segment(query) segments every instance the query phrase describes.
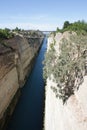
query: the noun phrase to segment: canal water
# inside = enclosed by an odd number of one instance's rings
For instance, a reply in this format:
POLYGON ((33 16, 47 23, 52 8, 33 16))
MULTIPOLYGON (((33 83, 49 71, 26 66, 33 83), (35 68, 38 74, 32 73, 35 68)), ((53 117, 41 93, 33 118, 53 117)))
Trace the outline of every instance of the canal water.
POLYGON ((36 59, 35 64, 30 76, 29 77, 24 87, 23 87, 21 96, 17 105, 14 112, 9 124, 8 125, 7 130, 42 130, 43 122, 43 112, 44 96, 44 89, 43 72, 43 66, 42 62, 44 59, 44 54, 46 50, 47 43, 45 42, 47 42, 47 38, 45 38, 43 42, 43 44, 40 50, 39 54, 36 59))

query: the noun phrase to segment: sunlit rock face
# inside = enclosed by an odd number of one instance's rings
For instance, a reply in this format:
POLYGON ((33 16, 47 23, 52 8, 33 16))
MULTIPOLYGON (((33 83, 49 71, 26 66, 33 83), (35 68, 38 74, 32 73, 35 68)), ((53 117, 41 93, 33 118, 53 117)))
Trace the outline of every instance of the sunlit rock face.
MULTIPOLYGON (((67 101, 63 104, 62 100, 59 99, 55 93, 58 91, 57 83, 55 82, 55 78, 53 81, 53 76, 51 73, 51 78, 48 77, 46 81, 45 92, 45 98, 46 96, 45 103, 45 112, 44 125, 44 129, 47 130, 81 130, 86 130, 87 128, 87 77, 85 74, 83 77, 83 81, 78 87, 78 91, 77 88, 74 92, 74 94, 69 97, 67 101), (54 88, 56 89, 53 89, 54 88)), ((58 57, 59 56, 61 51, 60 48, 61 40, 64 38, 69 40, 69 37, 73 35, 76 35, 76 33, 72 32, 73 33, 65 32, 62 34, 63 33, 58 33, 54 36, 55 35, 50 35, 50 37, 48 39, 48 46, 47 51, 51 50, 50 49, 50 45, 53 43, 54 43, 54 47, 56 51, 55 52, 56 57, 58 57), (55 39, 55 44, 54 42, 55 39)), ((77 84, 78 86, 80 78, 79 80, 76 79, 75 84, 77 84)), ((77 58, 77 54, 75 54, 76 59, 77 58)), ((84 72, 83 73, 84 75, 84 72)))
POLYGON ((40 47, 42 43, 42 41, 44 37, 42 33, 40 32, 36 32, 35 36, 32 39, 27 33, 26 37, 25 35, 22 35, 16 34, 13 38, 9 39, 3 40, 2 44, 0 44, 0 128, 1 130, 5 122, 6 115, 7 113, 10 117, 11 112, 15 106, 15 105, 17 101, 18 96, 16 96, 15 100, 14 98, 14 102, 12 106, 13 108, 8 108, 10 103, 12 102, 12 100, 16 94, 20 89, 21 86, 22 88, 24 84, 27 78, 27 77, 31 71, 34 64, 34 62, 35 58, 38 53, 40 47), (6 45, 6 46, 4 45, 5 43, 6 45), (37 38, 34 38, 35 37, 37 38))

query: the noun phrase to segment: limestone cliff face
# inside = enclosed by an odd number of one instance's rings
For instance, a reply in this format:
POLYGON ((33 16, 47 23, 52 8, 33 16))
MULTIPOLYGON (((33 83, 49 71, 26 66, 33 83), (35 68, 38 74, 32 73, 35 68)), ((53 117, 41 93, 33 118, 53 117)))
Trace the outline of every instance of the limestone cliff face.
POLYGON ((45 118, 44 122, 45 130, 75 130, 75 129, 78 130, 86 130, 87 128, 87 76, 85 76, 84 79, 84 81, 82 85, 81 85, 79 90, 75 94, 70 97, 66 104, 63 105, 62 101, 57 98, 56 98, 55 94, 52 90, 51 88, 52 82, 48 80, 47 83, 46 90, 45 88, 46 93, 45 108, 45 118))
MULTIPOLYGON (((11 111, 12 111, 10 107, 10 111, 9 111, 9 104, 11 104, 12 100, 21 86, 22 88, 31 70, 34 63, 34 60, 38 52, 43 40, 43 34, 40 32, 36 35, 38 35, 38 38, 29 38, 28 34, 26 37, 22 35, 17 35, 11 39, 5 40, 0 45, 0 129, 2 129, 4 125, 5 121, 6 115, 8 116, 8 111, 10 115, 11 111), (42 38, 39 37, 41 37, 42 35, 42 38), (6 109, 8 108, 8 110, 6 109)), ((18 97, 16 95, 16 102, 18 97)), ((14 102, 12 108, 13 109, 15 105, 14 106, 14 102)))
MULTIPOLYGON (((83 81, 80 85, 78 82, 79 82, 79 79, 74 82, 77 84, 79 84, 79 90, 75 89, 74 94, 69 97, 65 104, 63 104, 62 99, 61 101, 57 95, 58 89, 58 85, 55 81, 55 80, 56 79, 52 80, 52 73, 51 75, 51 80, 48 76, 46 83, 45 90, 45 97, 46 95, 45 104, 45 110, 44 125, 44 129, 47 130, 86 130, 87 128, 87 76, 83 74, 83 81), (54 88, 56 89, 53 89, 54 88)), ((57 33, 56 36, 51 35, 48 39, 48 46, 47 51, 49 51, 51 46, 50 45, 55 41, 54 47, 56 51, 55 51, 57 58, 60 54, 60 46, 62 38, 64 38, 68 39, 70 35, 73 36, 68 32, 66 32, 62 34, 61 33, 57 33)), ((75 35, 77 34, 73 33, 73 35, 75 35)), ((76 57, 77 57, 76 53, 75 56, 76 57)))

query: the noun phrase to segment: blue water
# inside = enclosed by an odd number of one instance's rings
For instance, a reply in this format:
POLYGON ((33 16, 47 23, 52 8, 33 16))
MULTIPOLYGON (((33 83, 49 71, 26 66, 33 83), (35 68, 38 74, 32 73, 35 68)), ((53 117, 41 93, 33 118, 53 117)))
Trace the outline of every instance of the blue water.
POLYGON ((7 130, 42 130, 43 118, 42 119, 43 115, 43 107, 44 93, 44 89, 43 72, 43 66, 42 62, 44 59, 44 54, 46 50, 46 44, 47 38, 45 38, 43 42, 43 44, 39 53, 38 57, 36 59, 35 64, 33 70, 26 83, 22 90, 22 93, 18 103, 16 107, 10 122, 8 125, 8 126, 7 130))

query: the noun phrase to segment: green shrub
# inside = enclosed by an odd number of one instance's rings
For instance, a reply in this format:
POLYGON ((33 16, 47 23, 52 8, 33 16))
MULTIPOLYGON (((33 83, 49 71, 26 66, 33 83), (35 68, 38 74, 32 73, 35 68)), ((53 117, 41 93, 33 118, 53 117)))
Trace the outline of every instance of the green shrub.
POLYGON ((65 21, 62 29, 59 29, 57 26, 57 32, 61 32, 62 33, 66 31, 73 31, 77 33, 77 34, 81 34, 86 35, 87 33, 87 23, 86 22, 82 20, 81 22, 80 20, 78 21, 73 23, 69 23, 69 21, 65 21))
POLYGON ((70 40, 63 39, 60 45, 60 53, 59 58, 56 54, 55 50, 52 43, 50 46, 50 47, 49 51, 46 53, 45 57, 44 66, 44 78, 46 79, 47 77, 51 78, 51 75, 53 75, 56 83, 57 83, 58 90, 56 94, 61 100, 62 98, 63 103, 72 95, 77 88, 77 86, 75 84, 75 80, 76 78, 80 79, 79 85, 81 82, 82 84, 83 76, 83 72, 85 68, 85 63, 86 57, 84 52, 87 50, 87 38, 86 36, 78 35, 80 36, 77 35, 70 37, 70 40))
POLYGON ((4 29, 0 29, 0 40, 6 39, 10 38, 14 36, 12 32, 9 31, 11 30, 6 28, 4 29))

